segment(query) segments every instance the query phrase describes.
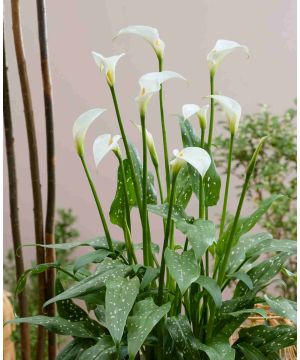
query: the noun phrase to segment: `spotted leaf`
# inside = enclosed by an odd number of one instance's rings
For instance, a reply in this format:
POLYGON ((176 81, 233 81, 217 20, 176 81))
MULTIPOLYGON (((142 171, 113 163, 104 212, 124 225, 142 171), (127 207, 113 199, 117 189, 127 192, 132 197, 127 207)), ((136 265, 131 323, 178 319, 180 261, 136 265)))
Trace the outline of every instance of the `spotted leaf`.
POLYGON ((76 283, 62 293, 47 301, 44 305, 45 307, 51 303, 67 299, 74 298, 81 298, 85 296, 90 295, 98 291, 105 286, 106 282, 118 276, 125 276, 131 269, 131 267, 124 264, 117 260, 112 260, 107 258, 100 264, 95 272, 91 275, 76 283))
POLYGON ((297 304, 294 302, 281 297, 275 298, 264 295, 265 299, 267 303, 270 307, 272 312, 274 312, 274 313, 290 320, 296 324, 297 324, 297 304))
POLYGON ((62 335, 67 335, 76 337, 87 338, 95 338, 101 336, 101 334, 95 326, 92 331, 90 326, 89 321, 82 321, 72 322, 68 320, 64 319, 60 317, 49 317, 40 315, 38 316, 21 318, 17 318, 13 320, 9 321, 9 323, 19 324, 22 323, 27 323, 33 325, 39 325, 45 327, 49 331, 62 335))
POLYGON ((215 234, 215 226, 213 222, 206 220, 196 219, 193 224, 189 224, 184 221, 178 221, 176 224, 177 229, 179 229, 182 233, 186 235, 193 249, 197 259, 200 260, 205 253, 208 248, 216 241, 215 234))
MULTIPOLYGON (((114 200, 112 202, 109 215, 112 223, 122 227, 124 226, 125 210, 126 209, 124 193, 124 188, 122 174, 121 170, 119 165, 118 171, 117 182, 117 188, 114 200)), ((129 203, 130 208, 137 206, 137 203, 134 185, 131 172, 130 165, 128 159, 123 160, 123 164, 125 172, 126 180, 127 195, 129 203)), ((142 164, 137 150, 133 144, 129 143, 130 151, 132 160, 140 191, 140 194, 142 194, 142 164)), ((148 171, 147 184, 147 204, 157 204, 157 195, 154 186, 154 177, 152 173, 148 171)))
POLYGON ((195 257, 193 250, 186 251, 181 254, 179 254, 172 250, 167 248, 165 252, 165 261, 171 276, 177 283, 182 295, 184 294, 191 284, 197 280, 200 274, 198 266, 195 257))
POLYGON ((159 307, 154 303, 152 298, 148 298, 138 302, 134 307, 133 311, 133 315, 129 317, 127 322, 128 326, 128 333, 127 337, 128 345, 129 360, 134 360, 137 353, 145 341, 147 337, 158 322, 169 312, 171 305, 169 302, 159 307))
POLYGON ((137 277, 130 279, 119 277, 115 278, 117 279, 112 279, 106 283, 105 310, 106 325, 110 333, 116 344, 119 344, 122 338, 127 318, 134 304, 136 298, 138 294, 139 290, 140 283, 137 277))
POLYGON ((104 336, 93 346, 89 348, 82 352, 78 360, 113 360, 117 359, 117 354, 115 345, 113 339, 109 336, 104 336))

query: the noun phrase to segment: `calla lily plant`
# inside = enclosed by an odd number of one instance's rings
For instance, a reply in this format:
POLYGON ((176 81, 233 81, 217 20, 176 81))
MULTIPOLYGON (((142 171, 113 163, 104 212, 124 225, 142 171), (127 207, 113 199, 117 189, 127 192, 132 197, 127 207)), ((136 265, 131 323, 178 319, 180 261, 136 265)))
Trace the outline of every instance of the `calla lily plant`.
MULTIPOLYGON (((281 297, 273 298, 267 287, 284 267, 286 259, 295 252, 295 242, 291 240, 280 241, 265 233, 257 234, 250 232, 280 195, 262 201, 251 215, 243 207, 260 149, 268 138, 262 138, 249 162, 240 194, 230 193, 231 167, 234 143, 242 113, 241 105, 233 98, 214 94, 214 81, 215 75, 225 57, 236 49, 241 48, 248 54, 248 48, 233 41, 219 40, 207 56, 210 80, 210 103, 202 106, 190 103, 183 105, 177 121, 165 117, 162 85, 169 79, 186 79, 176 72, 162 70, 165 46, 156 28, 145 26, 129 26, 120 30, 117 35, 132 34, 142 37, 151 45, 157 55, 159 66, 157 72, 149 72, 139 78, 140 94, 135 98, 126 99, 128 104, 138 104, 139 118, 134 122, 140 133, 142 157, 127 135, 128 119, 122 115, 115 89, 117 63, 123 55, 105 57, 98 53, 92 53, 99 70, 104 72, 111 95, 117 123, 111 123, 111 130, 115 135, 98 133, 91 148, 86 141, 86 134, 93 123, 98 122, 101 130, 101 117, 105 111, 101 108, 88 110, 78 117, 73 126, 73 137, 76 151, 81 162, 100 217, 99 232, 95 239, 83 242, 53 245, 58 249, 85 246, 93 249, 73 260, 74 264, 67 267, 57 264, 44 264, 34 268, 34 274, 52 267, 57 269, 57 295, 44 304, 56 303, 58 315, 54 318, 43 316, 14 319, 14 323, 27 322, 73 338, 58 356, 58 360, 114 359, 119 360, 207 359, 212 360, 278 359, 278 350, 295 344, 295 304, 281 297), (230 141, 224 195, 221 200, 221 178, 214 160, 216 150, 213 144, 215 102, 220 105, 228 124, 230 141), (102 160, 112 152, 118 160, 110 164, 116 171, 116 193, 109 208, 101 202, 97 187, 102 195, 106 190, 100 184, 105 165, 102 160), (148 130, 158 120, 148 109, 150 99, 158 92, 161 129, 161 138, 148 130), (272 327, 263 322, 267 305, 275 315, 289 317, 290 325, 272 327), (251 315, 262 317, 261 325, 250 328, 244 327, 243 322, 251 315), (93 150, 96 180, 93 180, 85 155, 93 150), (168 136, 172 138, 172 143, 183 142, 169 155, 168 136), (165 183, 161 182, 161 156, 163 156, 165 183), (221 203, 222 210, 220 221, 216 220, 219 214, 215 207, 221 203), (228 203, 230 199, 234 213, 228 217, 228 203), (199 125, 194 126, 192 118, 198 118, 199 125), (156 224, 155 216, 163 219, 156 224), (80 305, 72 300, 81 299, 80 305), (152 159, 148 163, 148 151, 152 159), (191 203, 197 204, 198 212, 191 203), (116 241, 111 235, 116 233, 116 241)), ((23 277, 18 284, 16 294, 22 290, 25 282, 23 277)), ((171 103, 168 113, 174 110, 175 104, 171 103)), ((167 89, 170 96, 176 90, 167 89)), ((199 101, 206 94, 199 94, 199 101)), ((156 106, 153 98, 151 106, 156 106)))

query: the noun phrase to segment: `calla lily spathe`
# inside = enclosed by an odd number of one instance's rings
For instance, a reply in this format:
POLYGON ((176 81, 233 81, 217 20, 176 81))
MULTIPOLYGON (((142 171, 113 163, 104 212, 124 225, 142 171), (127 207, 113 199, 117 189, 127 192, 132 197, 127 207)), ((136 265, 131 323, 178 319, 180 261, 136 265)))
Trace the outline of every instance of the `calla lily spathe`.
POLYGON ((74 140, 77 153, 81 156, 84 154, 84 143, 86 134, 90 126, 95 120, 99 116, 106 111, 106 109, 96 108, 97 109, 92 109, 85 112, 81 115, 78 117, 73 126, 73 138, 74 140))
POLYGON ((209 106, 210 105, 206 105, 202 107, 201 107, 195 104, 184 104, 182 108, 182 113, 185 120, 195 115, 198 117, 201 129, 205 129, 207 125, 207 113, 209 106))
POLYGON ((104 70, 105 72, 107 82, 110 87, 114 86, 115 82, 115 72, 116 66, 118 62, 125 54, 123 53, 119 55, 109 57, 105 57, 99 53, 92 51, 92 55, 95 61, 101 72, 104 70))
POLYGON ((241 45, 238 43, 234 41, 228 40, 218 40, 215 45, 215 47, 211 50, 207 56, 207 59, 210 71, 211 74, 214 75, 217 69, 222 62, 226 56, 233 52, 236 49, 241 48, 245 51, 249 58, 249 50, 247 46, 241 45))
POLYGON ((220 95, 210 95, 209 98, 213 98, 215 100, 220 104, 224 111, 226 115, 230 132, 233 135, 235 135, 238 129, 240 119, 242 110, 240 104, 235 100, 229 97, 220 95))
POLYGON ((161 72, 153 72, 145 74, 139 79, 140 93, 135 99, 139 106, 140 112, 141 114, 145 114, 149 101, 154 93, 159 92, 161 84, 170 79, 178 78, 179 79, 185 80, 185 78, 179 74, 175 72, 171 71, 163 71, 161 72))
POLYGON ((176 149, 172 151, 175 158, 170 162, 174 174, 178 173, 183 165, 186 163, 188 163, 196 169, 203 178, 211 164, 211 158, 207 151, 201 148, 197 147, 186 147, 180 151, 176 149))
MULTIPOLYGON (((146 138, 147 146, 149 150, 150 156, 151 154, 152 161, 154 161, 155 165, 158 165, 158 157, 154 141, 153 135, 146 129, 146 138)), ((134 124, 141 133, 142 133, 142 126, 136 123, 134 123, 134 124)))
POLYGON ((133 26, 129 26, 121 29, 116 36, 117 37, 123 34, 134 34, 139 36, 143 38, 150 43, 159 59, 162 59, 163 57, 165 47, 165 43, 160 39, 158 30, 155 28, 147 26, 139 25, 135 25, 133 26))
POLYGON ((93 146, 93 151, 96 168, 103 159, 111 150, 114 151, 120 151, 119 147, 118 142, 121 138, 121 136, 119 135, 112 136, 111 134, 105 134, 98 136, 95 140, 93 146))

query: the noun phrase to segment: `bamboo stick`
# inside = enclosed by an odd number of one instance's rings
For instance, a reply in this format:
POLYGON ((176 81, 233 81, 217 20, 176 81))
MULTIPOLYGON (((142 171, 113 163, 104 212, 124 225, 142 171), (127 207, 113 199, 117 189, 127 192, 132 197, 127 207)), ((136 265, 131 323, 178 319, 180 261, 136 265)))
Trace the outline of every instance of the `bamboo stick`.
MULTIPOLYGON (((52 93, 51 74, 50 74, 48 53, 47 40, 46 9, 44 0, 36 0, 37 9, 39 40, 41 66, 43 85, 44 105, 45 109, 46 131, 47 153, 47 205, 45 231, 45 240, 46 244, 55 244, 54 233, 55 203, 55 151, 54 128, 53 116, 52 93)), ((47 271, 47 300, 55 296, 55 269, 51 269, 47 271)), ((50 331, 48 334, 48 360, 55 360, 56 356, 56 335, 50 331)), ((45 253, 46 257, 46 262, 55 262, 55 249, 47 248, 45 253)), ((55 316, 55 304, 53 303, 47 307, 47 312, 48 316, 55 316)))
MULTIPOLYGON (((44 244, 44 233, 43 222, 42 201, 41 188, 39 167, 37 143, 36 139, 35 124, 30 89, 25 56, 22 35, 20 16, 20 4, 19 0, 11 0, 12 18, 12 24, 15 48, 22 95, 27 133, 30 164, 34 209, 33 208, 34 214, 35 238, 36 244, 44 244)), ((38 329, 36 355, 36 360, 44 360, 45 336, 45 330, 40 325, 38 329)), ((38 291, 39 295, 39 313, 42 314, 42 306, 45 300, 46 282, 46 274, 43 273, 38 275, 38 281, 39 287, 38 291)), ((44 249, 38 245, 36 248, 36 257, 38 265, 45 262, 45 258, 44 249)))
MULTIPOLYGON (((19 220, 18 203, 17 177, 16 168, 14 143, 13 126, 11 116, 10 101, 8 79, 6 60, 5 45, 3 40, 3 115, 5 135, 7 162, 8 171, 9 193, 10 213, 12 234, 14 253, 16 272, 16 280, 18 281, 19 277, 24 273, 24 265, 20 228, 19 220)), ((24 323, 20 325, 20 342, 21 356, 22 360, 31 360, 30 345, 30 340, 29 325, 24 323)), ((20 316, 24 317, 28 316, 28 307, 26 291, 25 290, 18 295, 19 311, 20 316)))

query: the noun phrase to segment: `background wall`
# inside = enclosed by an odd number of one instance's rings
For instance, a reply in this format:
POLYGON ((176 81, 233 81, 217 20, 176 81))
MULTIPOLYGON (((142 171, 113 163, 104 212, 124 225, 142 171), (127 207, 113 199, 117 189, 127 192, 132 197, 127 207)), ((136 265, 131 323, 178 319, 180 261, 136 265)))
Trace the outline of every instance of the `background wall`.
MULTIPOLYGON (((165 1, 115 0, 52 0, 47 2, 49 47, 53 82, 57 161, 57 207, 72 208, 78 217, 77 226, 83 240, 93 237, 101 231, 96 210, 79 161, 74 150, 72 136, 72 125, 77 116, 88 109, 95 107, 101 107, 109 109, 91 129, 87 138, 86 149, 89 164, 107 213, 115 191, 116 160, 112 155, 108 156, 96 172, 90 155, 93 140, 97 135, 108 132, 116 134, 118 130, 110 96, 104 77, 100 75, 90 54, 93 49, 107 56, 123 52, 127 55, 121 60, 117 69, 117 93, 129 137, 140 147, 141 140, 137 131, 131 124, 129 120, 138 121, 138 113, 134 98, 139 90, 137 80, 144 73, 158 69, 155 54, 145 42, 135 36, 124 36, 112 42, 112 38, 122 26, 140 24, 157 27, 166 45, 165 69, 179 72, 188 79, 189 85, 175 80, 165 85, 165 106, 170 150, 181 146, 179 128, 174 113, 180 113, 183 103, 205 103, 202 97, 209 93, 209 78, 205 56, 219 38, 234 40, 248 46, 252 55, 247 61, 242 51, 233 54, 221 65, 216 78, 216 90, 234 98, 242 104, 244 114, 256 111, 258 103, 268 103, 273 111, 281 113, 291 105, 296 93, 296 0, 254 0, 250 1, 232 0, 221 1, 213 0, 165 1)), ((10 0, 5 0, 5 31, 10 85, 12 113, 15 132, 19 187, 20 213, 23 243, 34 243, 32 208, 32 199, 25 125, 11 29, 10 0)), ((22 20, 27 59, 35 112, 36 128, 38 138, 44 203, 46 199, 45 131, 37 32, 35 0, 25 0, 22 5, 22 20)), ((155 136, 157 147, 161 150, 160 123, 158 109, 158 97, 152 100, 147 120, 148 128, 155 136)), ((11 247, 11 235, 9 217, 6 159, 4 161, 4 251, 11 247)), ((162 242, 159 237, 161 222, 152 217, 154 232, 153 241, 162 242)), ((33 257, 34 250, 28 247, 25 251, 28 260, 33 257)), ((139 242, 140 231, 136 230, 135 241, 139 242)), ((117 238, 119 231, 115 227, 112 231, 117 238)), ((235 202, 228 205, 231 210, 235 209, 235 202)), ((220 114, 216 115, 216 121, 220 120, 220 114)), ((222 130, 216 125, 217 132, 222 130)))

